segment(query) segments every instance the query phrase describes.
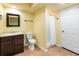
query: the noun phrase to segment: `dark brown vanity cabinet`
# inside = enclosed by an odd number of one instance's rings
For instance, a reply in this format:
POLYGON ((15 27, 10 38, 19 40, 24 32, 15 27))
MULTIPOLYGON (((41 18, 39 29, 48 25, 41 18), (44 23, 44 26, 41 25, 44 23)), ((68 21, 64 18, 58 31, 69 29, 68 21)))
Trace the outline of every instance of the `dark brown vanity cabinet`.
POLYGON ((22 34, 20 35, 8 36, 4 37, 0 37, 0 55, 3 56, 12 55, 23 52, 24 50, 24 35, 22 34))

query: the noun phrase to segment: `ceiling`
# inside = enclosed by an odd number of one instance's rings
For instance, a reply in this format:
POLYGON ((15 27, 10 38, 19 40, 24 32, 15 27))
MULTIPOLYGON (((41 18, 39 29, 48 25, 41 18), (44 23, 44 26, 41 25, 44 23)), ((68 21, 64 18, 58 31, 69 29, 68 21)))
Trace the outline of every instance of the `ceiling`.
POLYGON ((79 4, 77 3, 3 3, 2 5, 6 7, 12 8, 10 7, 14 6, 18 9, 25 10, 30 12, 34 12, 40 8, 48 6, 57 7, 58 10, 61 10, 68 7, 79 4))
POLYGON ((59 11, 60 11, 67 8, 75 5, 79 5, 79 3, 50 3, 52 4, 48 3, 50 4, 46 4, 44 5, 54 7, 59 11))

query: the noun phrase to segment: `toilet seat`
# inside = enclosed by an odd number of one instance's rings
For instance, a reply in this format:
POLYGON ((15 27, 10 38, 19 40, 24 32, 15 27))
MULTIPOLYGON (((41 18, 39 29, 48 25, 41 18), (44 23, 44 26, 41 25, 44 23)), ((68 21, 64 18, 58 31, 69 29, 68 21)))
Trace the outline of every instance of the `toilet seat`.
POLYGON ((31 39, 30 38, 29 43, 31 43, 35 44, 36 42, 36 40, 35 39, 31 39))

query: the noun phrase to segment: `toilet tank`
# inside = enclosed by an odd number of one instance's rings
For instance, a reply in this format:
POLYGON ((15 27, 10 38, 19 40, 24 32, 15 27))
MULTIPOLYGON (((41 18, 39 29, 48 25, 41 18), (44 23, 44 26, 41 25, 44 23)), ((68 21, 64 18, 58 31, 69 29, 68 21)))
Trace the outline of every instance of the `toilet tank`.
POLYGON ((26 33, 28 39, 32 39, 33 37, 33 33, 31 32, 27 32, 29 33, 26 33))

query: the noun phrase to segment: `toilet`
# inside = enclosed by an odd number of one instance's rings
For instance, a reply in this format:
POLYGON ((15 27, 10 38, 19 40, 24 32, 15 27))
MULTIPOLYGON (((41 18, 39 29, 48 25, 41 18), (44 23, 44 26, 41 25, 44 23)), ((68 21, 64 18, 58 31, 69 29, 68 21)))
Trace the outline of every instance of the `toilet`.
POLYGON ((27 32, 29 33, 26 33, 29 45, 29 48, 32 50, 36 49, 35 48, 35 46, 34 46, 36 42, 36 41, 33 37, 33 33, 31 32, 27 32))

